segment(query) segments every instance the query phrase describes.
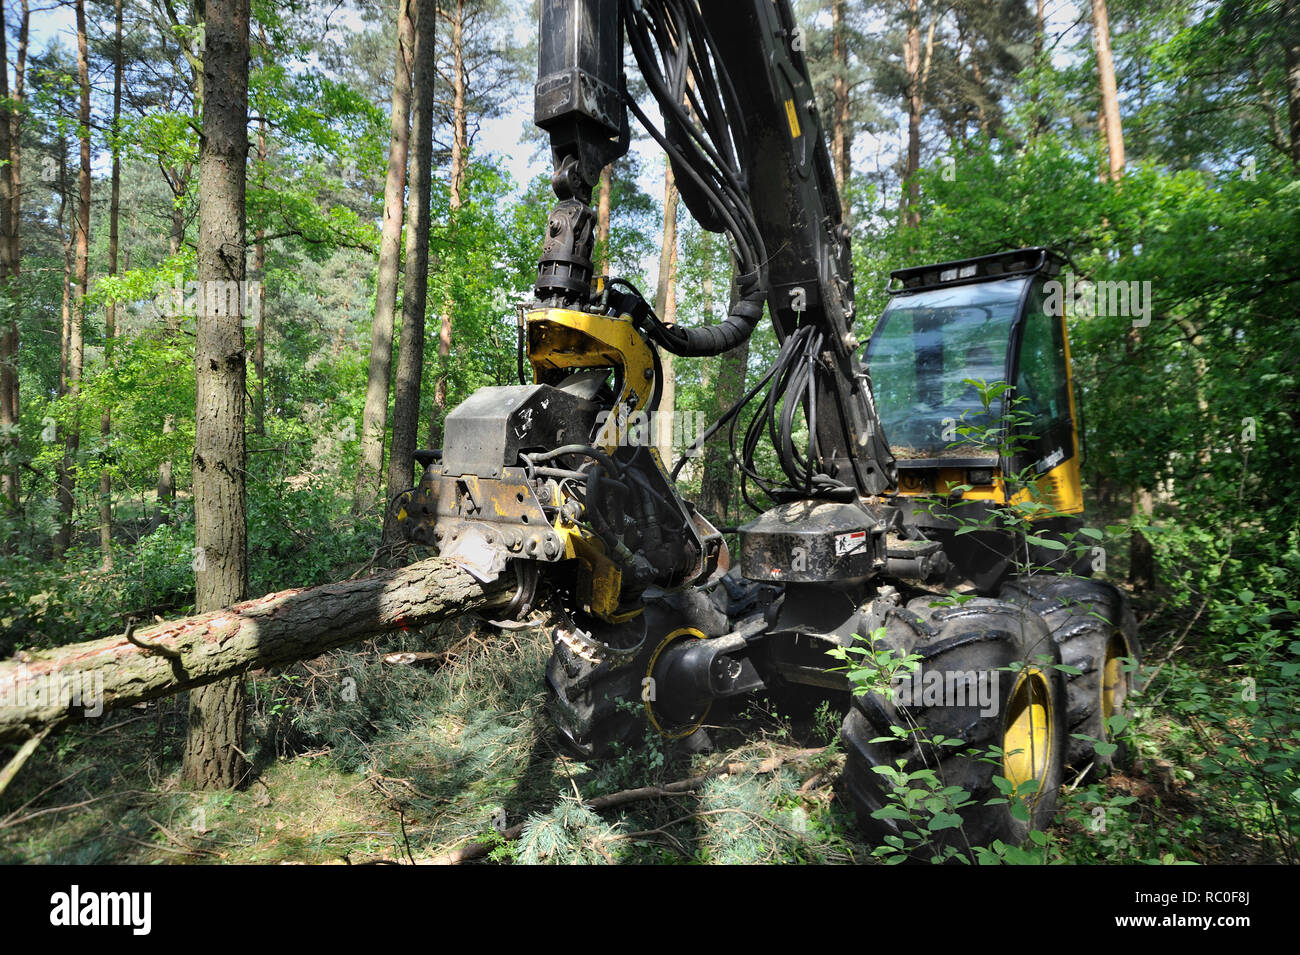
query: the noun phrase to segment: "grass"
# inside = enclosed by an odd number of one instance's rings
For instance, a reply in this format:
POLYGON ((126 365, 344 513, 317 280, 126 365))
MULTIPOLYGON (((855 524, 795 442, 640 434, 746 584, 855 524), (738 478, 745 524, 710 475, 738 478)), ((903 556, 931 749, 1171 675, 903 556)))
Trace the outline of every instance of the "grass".
MULTIPOLYGON (((311 863, 422 860, 493 832, 493 823, 528 823, 518 844, 499 844, 496 859, 524 862, 696 863, 701 864, 858 862, 871 857, 833 788, 837 760, 835 741, 844 700, 820 704, 745 698, 730 714, 716 713, 711 731, 718 753, 693 756, 653 738, 614 762, 589 766, 556 752, 545 713, 543 676, 550 646, 542 630, 500 632, 461 621, 438 630, 368 644, 253 678, 250 736, 254 780, 240 792, 188 792, 177 783, 185 717, 183 700, 166 700, 106 716, 46 741, 0 802, 0 863, 311 863), (814 746, 827 746, 824 757, 784 764, 777 772, 715 777, 694 793, 645 801, 595 816, 578 799, 688 777, 724 761, 748 763, 814 746), (444 653, 440 667, 385 665, 385 653, 413 648, 444 653)), ((1135 769, 1074 788, 1065 799, 1045 859, 1074 862, 1258 862, 1272 859, 1270 846, 1229 823, 1187 768, 1197 755, 1185 725, 1167 713, 1146 720, 1135 769), (1098 806, 1104 811, 1105 830, 1096 827, 1098 806)))

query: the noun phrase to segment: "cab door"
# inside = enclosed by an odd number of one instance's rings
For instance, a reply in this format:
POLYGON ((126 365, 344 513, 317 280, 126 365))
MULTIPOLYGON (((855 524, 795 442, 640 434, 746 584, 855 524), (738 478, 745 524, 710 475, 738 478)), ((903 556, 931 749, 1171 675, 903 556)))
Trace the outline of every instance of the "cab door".
POLYGON ((1076 412, 1070 363, 1065 309, 1056 307, 1064 298, 1060 295, 1049 296, 1044 286, 1048 280, 1041 276, 1035 278, 1024 310, 1013 332, 1013 360, 1010 374, 1014 385, 1012 413, 1016 418, 1014 452, 1010 459, 1011 471, 1036 481, 1044 502, 1060 513, 1077 514, 1083 511, 1076 412))

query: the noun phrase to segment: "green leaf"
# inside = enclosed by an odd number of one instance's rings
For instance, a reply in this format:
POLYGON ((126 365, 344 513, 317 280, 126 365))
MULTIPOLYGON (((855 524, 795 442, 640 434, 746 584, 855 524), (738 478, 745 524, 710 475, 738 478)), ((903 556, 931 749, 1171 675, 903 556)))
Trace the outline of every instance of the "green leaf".
POLYGON ((1063 551, 1067 549, 1067 545, 1061 541, 1048 538, 1044 538, 1032 535, 1026 535, 1027 542, 1053 550, 1063 551))
POLYGON ((927 826, 929 831, 934 832, 961 827, 963 821, 960 815, 953 813, 940 812, 935 814, 927 826))

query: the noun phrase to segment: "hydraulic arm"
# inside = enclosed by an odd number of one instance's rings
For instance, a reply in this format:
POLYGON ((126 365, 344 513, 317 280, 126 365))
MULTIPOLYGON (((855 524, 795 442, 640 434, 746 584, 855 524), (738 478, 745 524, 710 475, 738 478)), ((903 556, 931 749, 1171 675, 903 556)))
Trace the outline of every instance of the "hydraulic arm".
POLYGON ((896 469, 877 417, 868 375, 857 356, 850 247, 809 76, 788 0, 703 3, 698 0, 546 0, 542 6, 535 122, 550 135, 555 201, 543 239, 533 300, 520 318, 521 385, 482 389, 447 416, 444 449, 426 453, 422 482, 394 502, 410 537, 458 560, 485 581, 512 572, 521 580, 516 612, 528 606, 541 579, 567 615, 548 674, 565 736, 582 751, 627 735, 618 701, 637 697, 640 679, 665 683, 657 712, 647 699, 648 718, 658 726, 692 726, 711 700, 763 686, 748 652, 776 624, 776 605, 798 608, 825 603, 810 587, 831 586, 849 611, 831 627, 850 631, 868 579, 890 567, 899 514, 879 496, 894 490, 896 469), (687 208, 705 229, 727 234, 739 291, 727 316, 690 326, 666 325, 632 284, 595 273, 593 192, 604 166, 627 152, 630 112, 665 149, 687 208), (677 490, 676 479, 686 460, 662 461, 652 434, 661 391, 660 350, 679 356, 717 356, 745 342, 767 309, 781 347, 777 358, 756 386, 707 430, 697 445, 726 429, 743 496, 762 517, 741 529, 740 570, 709 598, 697 586, 721 580, 732 562, 722 535, 677 490), (648 109, 628 94, 624 47, 630 49, 654 104, 648 109), (780 473, 755 462, 765 440, 774 446, 780 473))

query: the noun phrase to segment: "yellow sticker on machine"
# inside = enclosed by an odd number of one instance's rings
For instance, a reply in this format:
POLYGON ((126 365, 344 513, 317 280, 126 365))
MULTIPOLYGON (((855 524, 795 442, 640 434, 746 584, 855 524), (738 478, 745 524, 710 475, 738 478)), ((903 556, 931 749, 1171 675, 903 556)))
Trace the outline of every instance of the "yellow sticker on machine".
POLYGON ((798 121, 796 108, 793 99, 791 98, 786 100, 784 104, 788 122, 792 137, 796 139, 801 136, 801 129, 798 121))

